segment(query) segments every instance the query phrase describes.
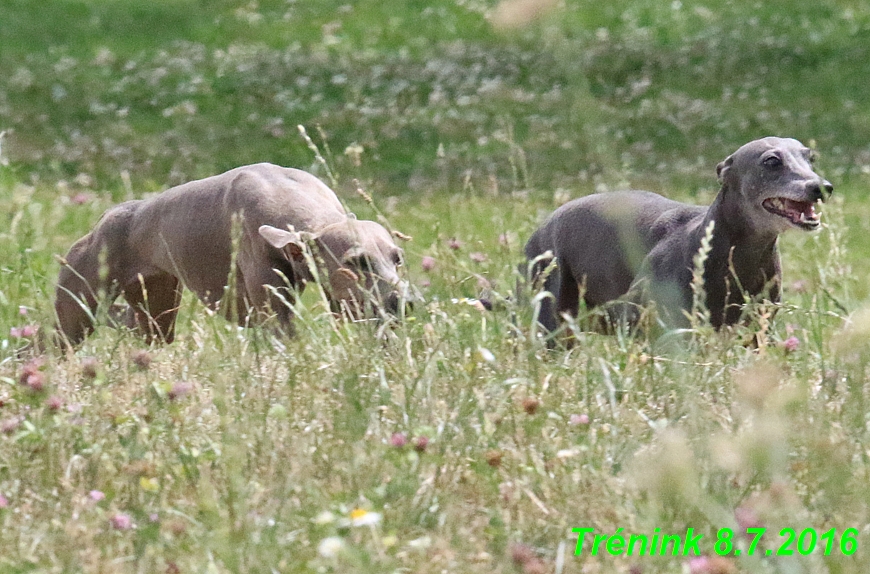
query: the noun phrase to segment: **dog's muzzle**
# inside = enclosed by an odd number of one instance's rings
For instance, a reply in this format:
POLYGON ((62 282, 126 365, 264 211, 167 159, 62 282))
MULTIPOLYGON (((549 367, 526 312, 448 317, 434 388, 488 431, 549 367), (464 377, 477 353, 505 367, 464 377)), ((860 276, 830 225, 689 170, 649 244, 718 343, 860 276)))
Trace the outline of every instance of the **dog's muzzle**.
POLYGON ((394 286, 384 300, 384 307, 387 312, 394 315, 398 315, 400 310, 409 311, 413 310, 414 303, 420 299, 412 290, 407 282, 402 282, 394 286))
POLYGON ((398 313, 400 301, 400 297, 398 293, 392 292, 386 297, 385 304, 385 310, 391 314, 395 315, 398 313))
POLYGON ((790 221, 794 226, 806 230, 812 230, 818 228, 820 224, 820 216, 815 210, 816 205, 827 200, 833 191, 833 185, 828 181, 821 178, 807 180, 803 187, 803 197, 786 196, 770 197, 762 201, 762 206, 770 213, 790 221))
POLYGON ((808 195, 815 201, 826 201, 831 195, 833 193, 834 187, 829 181, 822 179, 817 180, 813 180, 807 183, 806 190, 808 195))

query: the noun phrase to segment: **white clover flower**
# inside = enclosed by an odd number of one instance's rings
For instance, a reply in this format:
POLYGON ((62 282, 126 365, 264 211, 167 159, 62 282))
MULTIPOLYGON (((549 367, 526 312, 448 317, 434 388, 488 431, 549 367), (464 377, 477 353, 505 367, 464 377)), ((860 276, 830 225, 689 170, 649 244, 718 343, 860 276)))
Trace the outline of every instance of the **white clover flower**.
POLYGON ((487 362, 491 363, 495 363, 496 361, 495 355, 488 349, 483 347, 478 347, 478 353, 481 359, 487 362))
POLYGON ((334 558, 341 552, 345 545, 343 538, 332 536, 322 539, 318 545, 318 551, 319 555, 325 558, 334 558))
POLYGON ((407 546, 413 549, 418 550, 424 550, 430 547, 432 543, 431 537, 427 536, 423 536, 423 537, 412 540, 407 543, 407 546))
POLYGON ((335 521, 335 517, 333 513, 327 510, 324 510, 311 520, 318 525, 324 525, 333 523, 335 521))

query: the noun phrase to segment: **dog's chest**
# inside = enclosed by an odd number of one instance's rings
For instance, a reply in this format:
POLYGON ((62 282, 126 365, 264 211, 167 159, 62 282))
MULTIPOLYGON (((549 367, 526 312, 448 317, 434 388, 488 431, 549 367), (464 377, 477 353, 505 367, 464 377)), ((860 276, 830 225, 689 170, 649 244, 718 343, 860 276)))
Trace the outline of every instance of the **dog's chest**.
POLYGON ((741 317, 743 304, 748 299, 768 298, 773 301, 779 300, 779 278, 780 272, 779 257, 775 244, 771 248, 763 250, 730 245, 725 249, 714 249, 710 254, 705 266, 704 285, 707 296, 707 303, 714 325, 737 323, 741 317))

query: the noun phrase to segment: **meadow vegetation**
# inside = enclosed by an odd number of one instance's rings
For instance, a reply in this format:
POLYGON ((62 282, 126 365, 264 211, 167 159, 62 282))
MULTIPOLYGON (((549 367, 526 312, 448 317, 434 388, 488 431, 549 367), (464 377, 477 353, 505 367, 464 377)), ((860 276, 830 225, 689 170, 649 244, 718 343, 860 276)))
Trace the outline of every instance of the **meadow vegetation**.
POLYGON ((0 572, 208 572, 865 573, 870 543, 870 462, 868 422, 870 199, 870 102, 865 95, 870 66, 870 9, 863 1, 838 1, 565 3, 525 27, 499 31, 486 19, 496 3, 482 0, 385 1, 89 0, 7 1, 0 8, 0 202, 0 572), (185 295, 175 344, 149 347, 131 333, 103 326, 75 352, 37 352, 30 343, 51 331, 56 259, 114 203, 246 163, 268 160, 330 177, 296 127, 302 124, 332 171, 339 195, 360 218, 378 218, 408 235, 406 275, 424 297, 401 321, 337 322, 313 288, 305 293, 292 341, 260 329, 238 329, 185 295), (700 204, 714 197, 714 165, 747 140, 770 134, 796 137, 819 148, 821 172, 837 186, 818 233, 784 235, 784 302, 758 309, 756 322, 718 333, 703 325, 656 340, 575 331, 573 347, 550 349, 532 327, 534 306, 515 292, 523 243, 543 215, 573 196, 634 185, 700 204), (737 536, 744 555, 717 559, 712 549, 718 529, 768 528, 760 550, 780 548, 780 528, 859 529, 857 552, 782 556, 745 555, 749 541, 737 536), (575 554, 574 526, 602 533, 702 532, 704 558, 575 554), (483 293, 497 304, 487 313, 475 300, 483 293))

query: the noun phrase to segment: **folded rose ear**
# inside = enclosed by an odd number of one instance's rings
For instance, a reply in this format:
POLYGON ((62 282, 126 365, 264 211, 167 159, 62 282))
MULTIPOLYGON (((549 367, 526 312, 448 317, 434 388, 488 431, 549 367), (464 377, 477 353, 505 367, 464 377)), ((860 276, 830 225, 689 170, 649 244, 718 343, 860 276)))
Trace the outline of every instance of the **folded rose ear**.
POLYGON ((725 175, 733 163, 733 156, 728 156, 727 158, 718 164, 716 168, 717 178, 720 183, 723 183, 725 175))
POLYGON ((304 232, 297 232, 294 230, 284 230, 267 225, 261 225, 258 230, 259 233, 267 243, 276 248, 284 251, 293 259, 298 261, 304 259, 304 251, 306 242, 314 237, 312 234, 304 232))

